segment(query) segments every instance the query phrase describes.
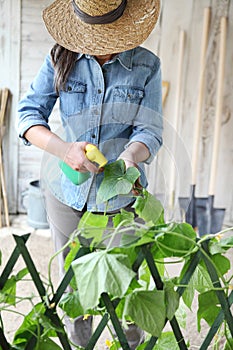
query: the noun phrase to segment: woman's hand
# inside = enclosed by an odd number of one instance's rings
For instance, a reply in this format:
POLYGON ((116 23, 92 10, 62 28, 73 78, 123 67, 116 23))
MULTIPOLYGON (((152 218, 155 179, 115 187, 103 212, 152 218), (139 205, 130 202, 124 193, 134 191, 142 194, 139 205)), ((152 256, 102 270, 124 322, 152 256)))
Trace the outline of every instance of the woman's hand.
MULTIPOLYGON (((133 186, 132 191, 133 195, 137 196, 138 195, 140 194, 142 187, 140 183, 140 178, 138 178, 135 182, 133 186)), ((130 167, 134 167, 138 168, 137 164, 134 161, 120 157, 119 158, 119 159, 123 159, 125 163, 126 169, 128 169, 130 167)))
POLYGON ((89 171, 93 173, 98 173, 99 169, 91 162, 90 162, 86 156, 85 149, 88 142, 77 142, 69 143, 64 141, 60 137, 49 130, 44 126, 40 125, 36 125, 29 128, 25 133, 24 137, 33 144, 38 147, 54 155, 59 158, 66 163, 73 169, 81 172, 85 172, 89 171))
POLYGON ((93 173, 97 173, 99 172, 99 168, 90 161, 86 156, 86 146, 89 142, 75 142, 73 143, 66 143, 65 148, 64 156, 62 160, 72 168, 80 172, 86 172, 88 171, 93 173))
MULTIPOLYGON (((138 168, 137 163, 145 161, 150 155, 149 151, 146 145, 140 142, 133 142, 122 152, 118 159, 123 159, 125 163, 126 167, 126 169, 133 166, 137 168, 138 168)), ((140 183, 140 178, 138 178, 133 186, 132 193, 135 195, 139 195, 141 191, 142 187, 140 183)))

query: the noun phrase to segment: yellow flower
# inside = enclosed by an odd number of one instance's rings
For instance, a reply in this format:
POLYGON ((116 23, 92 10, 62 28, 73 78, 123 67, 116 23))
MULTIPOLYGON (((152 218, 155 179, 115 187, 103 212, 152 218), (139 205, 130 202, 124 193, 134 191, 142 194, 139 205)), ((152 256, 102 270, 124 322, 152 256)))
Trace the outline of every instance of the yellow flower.
POLYGON ((51 309, 55 308, 56 304, 57 303, 51 303, 49 306, 50 310, 51 309))
POLYGON ((112 343, 108 338, 105 342, 106 345, 109 349, 112 345, 112 343))
POLYGON ((77 242, 73 241, 71 243, 71 247, 74 248, 77 246, 77 242))
POLYGON ((220 241, 223 236, 223 234, 218 234, 214 237, 218 240, 216 241, 220 241))
POLYGON ((90 314, 86 314, 83 316, 83 320, 87 320, 90 316, 90 314))

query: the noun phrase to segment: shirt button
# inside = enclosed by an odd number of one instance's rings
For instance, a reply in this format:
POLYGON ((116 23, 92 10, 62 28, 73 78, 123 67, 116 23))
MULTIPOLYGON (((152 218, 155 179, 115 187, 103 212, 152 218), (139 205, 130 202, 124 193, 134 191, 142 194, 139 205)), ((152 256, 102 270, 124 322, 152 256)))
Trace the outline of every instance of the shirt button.
POLYGON ((71 91, 72 89, 72 87, 70 86, 68 86, 68 91, 71 91))
POLYGON ((98 89, 98 94, 101 94, 102 92, 102 90, 100 89, 98 89))
POLYGON ((92 134, 91 136, 94 140, 95 138, 95 134, 92 134))

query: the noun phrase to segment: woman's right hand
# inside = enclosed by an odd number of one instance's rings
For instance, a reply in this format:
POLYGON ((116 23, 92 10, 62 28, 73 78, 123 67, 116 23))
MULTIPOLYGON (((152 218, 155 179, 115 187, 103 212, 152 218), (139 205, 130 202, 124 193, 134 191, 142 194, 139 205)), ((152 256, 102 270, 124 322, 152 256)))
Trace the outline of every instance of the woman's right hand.
POLYGON ((72 143, 65 143, 65 149, 64 156, 62 160, 72 168, 80 172, 86 172, 88 171, 94 173, 98 173, 99 171, 98 167, 96 166, 90 161, 88 159, 86 156, 86 146, 89 142, 74 142, 72 143))
POLYGON ((24 137, 30 142, 36 146, 54 155, 59 158, 66 163, 73 169, 81 172, 85 172, 89 171, 93 173, 98 173, 99 169, 91 162, 87 159, 85 149, 88 142, 66 142, 60 138, 60 137, 49 130, 44 126, 40 125, 36 125, 31 127, 25 132, 24 137))

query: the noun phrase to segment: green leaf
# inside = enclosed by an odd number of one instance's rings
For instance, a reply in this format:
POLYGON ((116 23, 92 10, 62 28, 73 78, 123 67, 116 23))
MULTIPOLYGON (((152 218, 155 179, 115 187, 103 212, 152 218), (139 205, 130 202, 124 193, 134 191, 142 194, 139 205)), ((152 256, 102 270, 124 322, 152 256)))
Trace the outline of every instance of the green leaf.
POLYGON ((44 314, 40 314, 39 321, 39 322, 44 328, 43 337, 47 337, 47 338, 51 337, 55 337, 57 336, 57 332, 63 333, 64 335, 64 330, 61 326, 57 326, 51 321, 49 317, 44 314))
POLYGON ((118 304, 115 310, 117 317, 122 320, 123 319, 123 315, 125 304, 125 298, 123 297, 118 304))
MULTIPOLYGON (((202 264, 198 264, 193 274, 185 291, 182 296, 184 302, 191 310, 192 303, 194 299, 195 291, 196 289, 199 293, 203 293, 213 288, 213 285, 210 277, 207 271, 205 266, 202 266, 202 264)), ((183 277, 184 273, 188 268, 189 264, 190 263, 186 264, 182 270, 181 274, 181 278, 183 277)))
POLYGON ((223 235, 223 237, 222 238, 220 234, 220 239, 217 237, 212 238, 209 243, 209 250, 211 254, 223 253, 227 251, 228 249, 233 248, 233 235, 227 236, 223 235))
POLYGON ((153 350, 166 350, 170 349, 173 350, 178 350, 180 349, 177 342, 173 332, 165 332, 163 333, 162 333, 158 340, 157 344, 153 347, 153 350))
POLYGON ((139 236, 137 241, 136 238, 134 243, 133 241, 133 244, 135 247, 145 245, 150 243, 154 243, 155 241, 154 237, 155 235, 155 234, 148 230, 142 230, 144 229, 134 232, 138 235, 136 236, 142 235, 140 238, 139 236))
MULTIPOLYGON (((163 332, 156 343, 153 348, 153 350, 178 350, 180 349, 178 345, 175 337, 173 332, 163 332)), ((135 349, 139 350, 145 350, 149 342, 149 340, 140 345, 135 349)))
POLYGON ((155 263, 157 269, 161 277, 163 277, 165 273, 165 268, 164 259, 162 258, 160 259, 156 258, 157 261, 155 263))
POLYGON ((191 310, 192 304, 194 300, 195 290, 195 289, 192 284, 189 283, 189 284, 186 288, 183 294, 182 293, 182 298, 186 306, 191 310))
POLYGON ((140 174, 139 170, 135 167, 131 167, 127 169, 125 168, 125 164, 123 160, 118 160, 106 165, 104 172, 104 178, 101 184, 97 193, 96 203, 99 204, 105 202, 114 197, 118 195, 124 195, 129 194, 136 180, 139 178, 140 174))
POLYGON ((230 338, 229 340, 228 338, 226 342, 223 350, 232 350, 233 348, 233 338, 230 338))
POLYGON ((49 338, 41 338, 38 343, 36 347, 37 350, 60 350, 63 349, 59 346, 53 341, 49 338))
POLYGON ((75 258, 75 257, 78 252, 80 248, 80 244, 78 238, 75 237, 69 246, 70 250, 66 257, 64 267, 65 271, 68 271, 69 267, 70 267, 72 262, 75 258))
POLYGON ((144 189, 143 192, 143 196, 139 196, 137 197, 135 202, 132 207, 134 208, 137 215, 141 218, 147 223, 152 223, 158 225, 163 224, 164 222, 164 210, 162 205, 160 201, 155 198, 155 196, 154 196, 144 189))
POLYGON ((169 227, 162 229, 162 232, 155 237, 156 241, 158 247, 165 257, 181 257, 186 255, 194 249, 196 245, 196 233, 192 227, 192 226, 186 223, 174 223, 169 225, 169 227))
POLYGON ((131 247, 115 247, 111 249, 108 253, 111 254, 122 254, 128 256, 129 266, 132 266, 136 259, 138 255, 138 250, 133 247, 129 246, 131 247))
POLYGON ((133 293, 126 296, 125 306, 123 314, 124 317, 123 322, 128 316, 142 329, 154 336, 158 337, 160 336, 165 323, 166 315, 165 295, 164 291, 157 291, 159 290, 151 291, 142 291, 134 291, 133 293))
POLYGON ((17 345, 17 349, 25 349, 26 344, 37 331, 37 329, 39 326, 39 319, 42 314, 44 314, 45 310, 45 306, 41 303, 40 303, 36 305, 35 305, 31 312, 27 315, 24 317, 24 321, 23 322, 16 332, 14 337, 13 344, 17 345))
POLYGON ((140 238, 134 235, 126 234, 122 234, 120 242, 120 246, 130 246, 134 245, 138 242, 140 238))
POLYGON ((84 311, 80 303, 78 291, 75 291, 71 293, 64 293, 62 297, 59 304, 59 307, 64 310, 67 315, 72 318, 76 318, 76 317, 84 315, 84 311))
POLYGON ((228 258, 220 254, 216 254, 212 256, 211 259, 216 266, 219 277, 220 277, 228 272, 231 267, 231 264, 228 258))
POLYGON ((120 213, 116 214, 113 218, 113 223, 114 227, 116 227, 120 224, 122 224, 124 226, 129 226, 134 223, 134 217, 135 217, 133 212, 129 212, 123 209, 121 209, 120 213))
POLYGON ((78 229, 82 231, 81 235, 87 239, 93 239, 91 245, 97 244, 101 242, 103 235, 105 229, 106 229, 108 222, 108 216, 99 214, 95 214, 90 212, 85 212, 79 222, 78 229))
POLYGON ((220 238, 219 242, 221 246, 222 247, 227 250, 227 249, 232 248, 233 248, 233 234, 230 234, 232 235, 225 237, 227 236, 222 236, 224 237, 220 238))
POLYGON ((21 270, 14 276, 14 275, 9 278, 6 282, 4 286, 0 292, 0 302, 3 302, 11 305, 15 305, 16 301, 16 286, 17 282, 23 279, 25 275, 29 274, 28 273, 28 269, 26 268, 25 268, 21 270))
POLYGON ((28 268, 23 268, 23 269, 19 271, 16 275, 16 281, 20 281, 21 280, 29 273, 28 268))
POLYGON ((33 335, 37 336, 40 332, 40 336, 37 340, 36 349, 48 349, 55 350, 62 349, 58 345, 51 340, 50 337, 55 337, 57 332, 65 332, 62 328, 55 326, 49 318, 44 314, 45 308, 43 304, 39 302, 28 315, 26 315, 23 322, 16 332, 14 337, 13 344, 13 349, 21 350, 25 349, 26 345, 33 335), (43 333, 41 333, 41 325, 44 329, 43 333))
POLYGON ((208 272, 205 267, 200 264, 198 264, 194 272, 190 282, 193 286, 199 293, 203 293, 213 288, 213 285, 210 277, 208 272))
POLYGON ((11 305, 15 305, 16 303, 16 285, 17 279, 16 281, 16 276, 11 276, 6 282, 3 288, 0 292, 0 303, 5 303, 11 305))
POLYGON ((149 289, 149 287, 151 280, 151 274, 148 265, 145 260, 144 260, 142 264, 140 266, 138 271, 139 281, 140 282, 146 285, 146 289, 149 289))
POLYGON ((198 326, 198 330, 200 333, 201 327, 201 319, 203 319, 207 322, 209 326, 213 326, 212 325, 221 309, 221 307, 216 305, 219 305, 219 301, 214 291, 208 291, 204 293, 203 293, 198 296, 198 302, 199 306, 197 314, 198 326))
MULTIPOLYGON (((145 290, 146 289, 150 289, 154 288, 154 283, 150 270, 146 261, 144 260, 140 267, 138 271, 139 281, 141 284, 146 286, 145 290)), ((162 277, 164 276, 165 268, 163 259, 159 259, 156 258, 157 261, 154 261, 155 264, 160 276, 162 277), (160 263, 159 264, 159 260, 162 262, 160 263)))
POLYGON ((73 262, 72 265, 77 283, 79 287, 79 296, 82 307, 86 311, 97 306, 99 302, 99 298, 104 291, 115 297, 123 297, 125 294, 135 274, 131 269, 128 257, 122 254, 108 254, 106 250, 99 252, 94 252, 81 257, 73 262))
MULTIPOLYGON (((65 259, 64 268, 66 272, 67 272, 72 263, 80 248, 80 244, 78 239, 76 236, 72 242, 71 242, 70 246, 70 250, 65 259)), ((70 285, 74 290, 78 288, 77 287, 76 282, 74 277, 73 277, 70 282, 70 285)))
POLYGON ((177 320, 181 328, 186 329, 186 325, 187 317, 186 307, 184 303, 183 303, 181 299, 180 301, 179 308, 177 310, 175 314, 177 320))
POLYGON ((166 311, 166 315, 169 320, 172 320, 179 306, 179 297, 178 293, 174 290, 174 286, 172 282, 171 281, 167 281, 164 285, 165 297, 166 311))

